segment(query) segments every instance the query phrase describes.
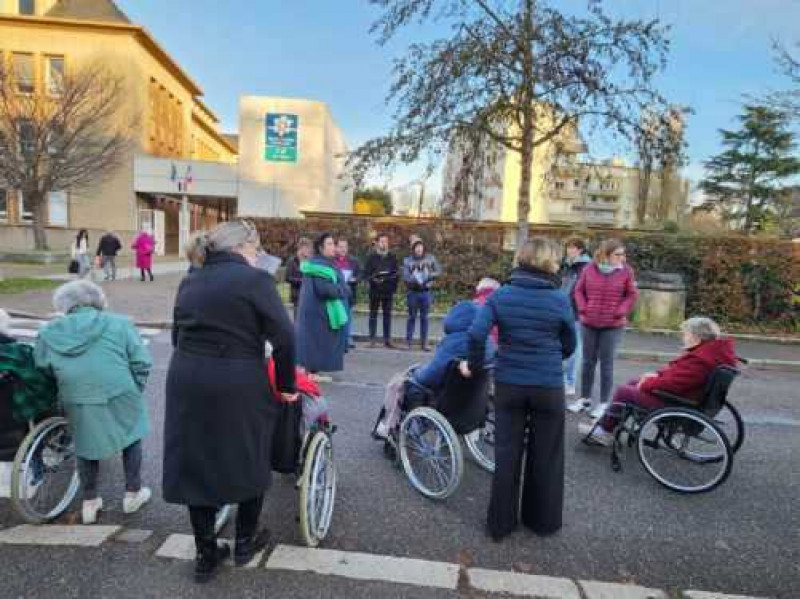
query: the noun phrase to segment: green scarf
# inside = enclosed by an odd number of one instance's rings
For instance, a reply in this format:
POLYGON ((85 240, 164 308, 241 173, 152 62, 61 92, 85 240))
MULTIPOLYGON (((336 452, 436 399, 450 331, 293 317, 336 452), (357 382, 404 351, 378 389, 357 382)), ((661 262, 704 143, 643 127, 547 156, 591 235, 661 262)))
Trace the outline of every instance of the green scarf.
MULTIPOLYGON (((347 310, 342 299, 327 299, 325 303, 330 328, 335 331, 342 329, 347 323, 349 319, 347 310)), ((336 271, 333 267, 318 264, 307 260, 301 263, 300 270, 302 274, 323 279, 334 283, 338 283, 338 277, 336 271)))

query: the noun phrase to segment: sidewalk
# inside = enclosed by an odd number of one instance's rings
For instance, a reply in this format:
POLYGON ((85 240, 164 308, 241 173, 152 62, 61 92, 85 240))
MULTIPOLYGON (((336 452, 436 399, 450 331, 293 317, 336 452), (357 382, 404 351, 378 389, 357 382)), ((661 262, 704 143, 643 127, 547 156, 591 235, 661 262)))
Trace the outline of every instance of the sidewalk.
MULTIPOLYGON (((0 263, 0 274, 5 278, 41 278, 59 281, 66 281, 74 279, 74 275, 67 274, 67 265, 50 265, 44 266, 25 264, 0 263)), ((177 255, 154 257, 153 271, 154 275, 159 275, 183 273, 188 269, 188 264, 177 255)), ((138 278, 140 275, 134 264, 134 256, 119 256, 117 260, 117 280, 126 280, 138 278)), ((102 281, 104 275, 102 269, 94 268, 92 272, 94 281, 102 281)))
MULTIPOLYGON (((162 262, 155 265, 156 280, 152 283, 138 281, 138 273, 133 273, 135 279, 130 279, 130 267, 120 269, 120 275, 127 275, 128 279, 111 282, 99 281, 106 292, 111 309, 129 315, 142 326, 167 327, 171 325, 174 300, 178 285, 185 271, 185 264, 176 262, 162 262)), ((737 339, 737 350, 742 357, 755 360, 753 366, 777 368, 800 371, 800 343, 778 343, 765 340, 737 339)), ((630 330, 624 335, 620 358, 656 361, 667 361, 680 352, 680 340, 677 334, 669 335, 630 330)), ((42 290, 16 295, 0 296, 0 306, 21 316, 42 317, 52 312, 51 301, 52 291, 42 290)), ((368 315, 358 309, 354 317, 354 331, 357 337, 363 340, 368 334, 368 315)), ((406 319, 403 314, 394 314, 392 332, 395 339, 401 341, 405 339, 406 319)), ((442 336, 442 317, 433 316, 430 323, 430 341, 435 341, 442 336)))

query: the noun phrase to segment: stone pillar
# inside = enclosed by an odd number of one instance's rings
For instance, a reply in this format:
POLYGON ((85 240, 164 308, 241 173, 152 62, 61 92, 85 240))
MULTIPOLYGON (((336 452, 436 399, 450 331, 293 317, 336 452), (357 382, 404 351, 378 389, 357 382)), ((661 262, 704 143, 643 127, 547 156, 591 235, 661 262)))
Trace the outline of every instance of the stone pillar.
POLYGON ((678 329, 681 323, 685 320, 686 288, 682 275, 676 273, 642 272, 637 275, 637 282, 639 289, 639 297, 632 321, 635 327, 643 329, 678 329))

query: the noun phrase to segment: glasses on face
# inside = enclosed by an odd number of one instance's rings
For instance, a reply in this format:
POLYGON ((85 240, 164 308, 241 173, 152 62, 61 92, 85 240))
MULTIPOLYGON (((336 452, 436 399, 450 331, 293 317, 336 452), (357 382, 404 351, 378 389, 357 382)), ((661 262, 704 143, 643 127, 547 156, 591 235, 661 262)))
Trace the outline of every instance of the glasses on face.
POLYGON ((624 252, 615 252, 611 255, 618 257, 625 257, 626 255, 627 254, 623 251, 624 252))

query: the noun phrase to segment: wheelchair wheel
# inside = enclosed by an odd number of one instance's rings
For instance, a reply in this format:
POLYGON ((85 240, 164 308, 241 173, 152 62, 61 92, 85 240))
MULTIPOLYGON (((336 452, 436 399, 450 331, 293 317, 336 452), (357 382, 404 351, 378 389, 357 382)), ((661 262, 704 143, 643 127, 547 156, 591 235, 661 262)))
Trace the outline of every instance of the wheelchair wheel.
POLYGON ((678 408, 666 408, 654 412, 643 421, 638 433, 637 448, 640 461, 649 474, 668 489, 683 493, 698 493, 710 491, 726 480, 732 468, 733 454, 727 437, 711 419, 694 410, 678 408))
POLYGON ((311 438, 306 450, 300 482, 300 532, 305 544, 310 547, 316 547, 326 537, 331 523, 335 501, 336 487, 336 473, 333 457, 333 450, 330 436, 325 432, 317 431, 311 438))
POLYGON ((735 453, 740 449, 744 441, 745 435, 743 420, 737 409, 726 400, 721 409, 713 418, 714 423, 719 427, 728 439, 732 452, 735 453))
POLYGON ((479 466, 488 472, 493 473, 495 468, 494 448, 495 442, 495 418, 493 402, 489 400, 486 417, 484 424, 481 428, 464 435, 464 442, 472 457, 479 466))
POLYGON ((221 507, 217 512, 215 519, 215 533, 218 534, 223 530, 228 523, 230 519, 230 515, 233 507, 229 504, 221 507))
POLYGON ((54 417, 42 421, 31 430, 17 451, 12 470, 11 493, 12 502, 15 509, 27 522, 36 524, 50 521, 58 517, 70 506, 76 495, 80 486, 73 439, 66 419, 62 417, 54 417))
POLYGON ((432 408, 422 407, 410 412, 401 423, 399 439, 399 450, 402 466, 412 486, 423 495, 432 499, 446 499, 458 488, 463 471, 463 455, 458 437, 445 417, 432 408))

